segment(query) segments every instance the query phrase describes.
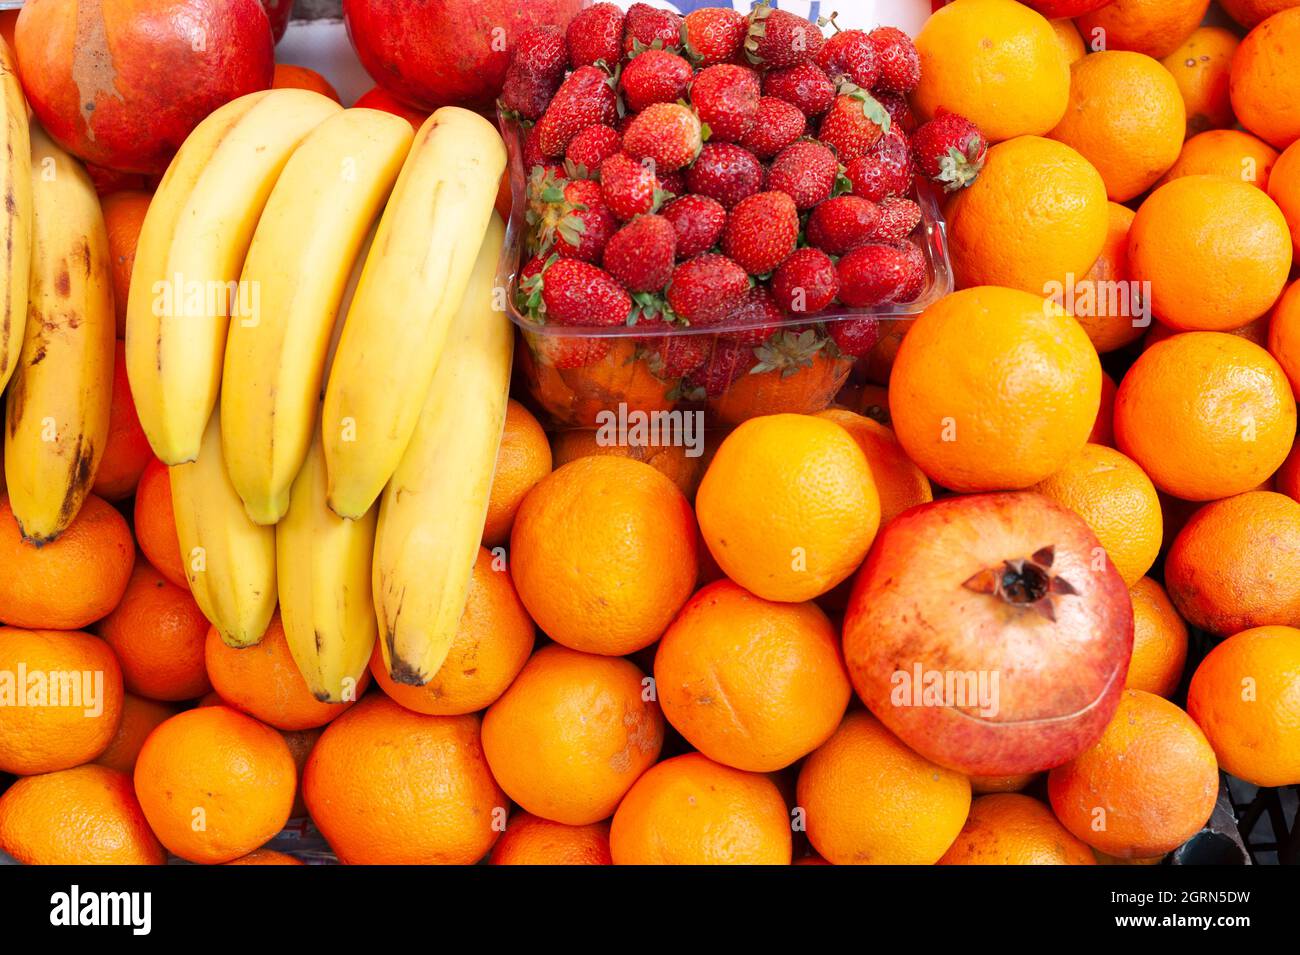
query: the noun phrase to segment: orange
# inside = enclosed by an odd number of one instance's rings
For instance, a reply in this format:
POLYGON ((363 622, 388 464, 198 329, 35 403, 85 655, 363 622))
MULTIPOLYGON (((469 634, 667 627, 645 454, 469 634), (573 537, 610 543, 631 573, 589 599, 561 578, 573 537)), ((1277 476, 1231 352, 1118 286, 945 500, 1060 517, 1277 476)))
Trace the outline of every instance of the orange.
POLYGON ((309 758, 302 783, 310 815, 342 863, 353 864, 473 864, 491 849, 506 821, 508 802, 488 770, 480 740, 480 722, 477 716, 427 716, 408 711, 382 695, 372 694, 326 729, 309 758))
POLYGON ((1252 28, 1272 15, 1290 8, 1300 6, 1300 0, 1219 0, 1219 5, 1237 22, 1248 29, 1252 28))
POLYGON ((873 384, 864 384, 861 389, 860 398, 856 406, 860 414, 883 425, 889 426, 891 422, 888 405, 888 393, 886 387, 873 384))
POLYGON ((551 644, 536 652, 503 696, 488 709, 483 719, 483 748, 494 776, 506 793, 528 813, 571 825, 586 825, 608 817, 638 777, 656 761, 664 740, 664 719, 645 675, 628 660, 598 656, 551 644))
POLYGON ((181 711, 176 705, 147 699, 130 693, 123 694, 121 719, 116 733, 109 745, 94 762, 130 775, 146 738, 159 725, 181 711))
POLYGON ((1254 627, 1276 624, 1293 626, 1300 624, 1300 503, 1284 495, 1269 491, 1252 491, 1205 505, 1192 515, 1173 542, 1165 563, 1165 584, 1173 604, 1190 624, 1217 634, 1230 634, 1254 627))
POLYGON ((1300 441, 1296 441, 1289 454, 1273 477, 1274 490, 1300 502, 1300 441))
POLYGON ((1090 848, 1064 828, 1046 805, 1033 798, 1016 793, 998 793, 977 798, 972 802, 969 815, 957 839, 939 861, 938 865, 1095 865, 1096 861, 1090 848))
POLYGON ((892 430, 884 424, 844 409, 830 409, 817 415, 834 422, 847 430, 857 443, 867 459, 880 500, 881 527, 908 508, 933 500, 933 493, 929 480, 921 469, 907 457, 892 430))
POLYGON ((1115 49, 1086 56, 1072 66, 1069 104, 1061 120, 1048 135, 1074 148, 1097 169, 1106 186, 1110 200, 1125 202, 1147 190, 1178 159, 1186 129, 1186 111, 1178 85, 1159 61, 1143 54, 1115 49))
POLYGON ((1300 281, 1291 284, 1279 299, 1272 312, 1268 326, 1267 349, 1283 368, 1293 392, 1300 390, 1300 281))
POLYGON ((309 68, 293 64, 275 63, 272 85, 273 89, 290 88, 303 89, 319 93, 337 102, 341 102, 339 94, 328 80, 318 72, 309 68))
POLYGON ((511 534, 510 567, 518 595, 540 628, 557 642, 578 650, 615 655, 627 654, 655 642, 693 590, 697 574, 696 528, 689 503, 672 481, 647 464, 623 458, 602 456, 577 459, 549 474, 530 491, 519 508, 511 534))
POLYGON ((1290 227, 1294 248, 1300 248, 1300 145, 1292 144, 1278 159, 1273 171, 1268 180, 1268 190, 1270 196, 1282 212, 1290 227))
POLYGON ((90 761, 101 755, 113 740, 121 718, 123 692, 121 670, 110 648, 101 640, 83 632, 15 629, 0 626, 0 711, 0 771, 23 776, 60 770, 90 761))
POLYGON ((1104 42, 1102 49, 1135 51, 1156 58, 1164 57, 1179 47, 1200 25, 1209 6, 1209 0, 1112 0, 1106 5, 1077 19, 1078 26, 1085 39, 1096 36, 1104 42))
POLYGON ((196 863, 220 863, 244 856, 268 842, 287 822, 297 786, 293 757, 279 732, 226 706, 208 706, 185 711, 161 724, 146 740, 135 765, 135 791, 151 828, 170 852, 196 863))
MULTIPOLYGON (((1262 347, 1266 347, 1270 321, 1270 315, 1267 314, 1246 325, 1226 331, 1224 334, 1235 336, 1262 347)), ((1184 332, 1173 329, 1158 321, 1152 321, 1142 341, 1143 350, 1148 349, 1159 342, 1184 332)))
POLYGON ((981 776, 975 775, 969 777, 973 794, 979 794, 1004 793, 1017 792, 1024 789, 1038 777, 1040 773, 1029 773, 1004 776, 981 776))
POLYGON ((511 814, 506 828, 493 849, 488 862, 493 865, 611 865, 608 822, 599 822, 581 826, 571 826, 551 821, 523 812, 511 814))
POLYGON ((512 399, 508 403, 503 433, 498 451, 482 540, 485 546, 491 547, 506 543, 518 508, 527 492, 552 470, 552 453, 545 432, 532 414, 520 403, 512 399))
MULTIPOLYGON (((225 703, 281 730, 302 730, 321 726, 336 718, 352 706, 352 702, 332 703, 319 701, 311 692, 293 660, 277 610, 261 640, 254 646, 236 649, 226 645, 215 627, 208 628, 204 649, 207 671, 213 687, 225 703)), ((359 697, 368 681, 364 672, 356 692, 359 697)))
POLYGON ((1247 491, 1263 483, 1285 460, 1296 432, 1296 404, 1282 367, 1262 348, 1237 336, 1214 332, 1193 332, 1171 336, 1144 351, 1122 379, 1116 399, 1115 430, 1118 449, 1136 461, 1159 489, 1187 501, 1208 501, 1247 491))
POLYGON ((146 467, 137 486, 134 508, 134 528, 138 544, 149 562, 173 584, 188 590, 188 582, 182 557, 173 514, 169 470, 155 457, 146 467))
POLYGON ((274 850, 262 848, 258 849, 247 855, 230 861, 225 865, 306 865, 302 861, 288 854, 274 850))
POLYGON ((167 860, 161 844, 150 830, 133 790, 130 777, 121 771, 97 765, 86 765, 17 780, 0 798, 0 849, 24 864, 35 865, 162 865, 167 860))
POLYGON ((0 607, 0 622, 17 627, 77 630, 105 616, 116 606, 125 590, 132 571, 135 551, 125 519, 110 505, 95 495, 88 495, 78 515, 58 539, 38 547, 24 541, 6 495, 0 498, 0 607))
POLYGON ((601 432, 591 429, 560 430, 554 435, 552 446, 556 468, 579 458, 596 455, 627 457, 648 464, 672 480, 689 500, 693 499, 705 469, 707 452, 691 456, 686 447, 679 445, 655 446, 630 441, 627 437, 612 443, 602 441, 601 432))
POLYGON ((367 91, 355 101, 352 108, 367 108, 392 113, 408 120, 414 129, 418 130, 423 123, 428 117, 429 113, 410 106, 398 100, 389 93, 380 87, 376 86, 367 91))
POLYGON ((610 830, 610 851, 616 865, 790 865, 792 857, 791 825, 785 802, 775 784, 768 777, 722 766, 697 753, 688 753, 657 764, 640 778, 617 807, 610 830))
POLYGON ((711 554, 728 577, 755 594, 768 600, 800 602, 823 594, 852 574, 865 556, 880 524, 881 502, 866 457, 848 431, 831 421, 804 415, 781 414, 749 419, 734 430, 720 445, 700 485, 696 501, 700 530, 711 554))
POLYGON ((1095 422, 1101 399, 1101 371, 1097 354, 1077 321, 1039 296, 1007 288, 979 287, 954 293, 928 307, 903 341, 890 379, 890 405, 895 433, 910 458, 939 486, 963 492, 1024 488, 1045 479, 1081 451, 1095 422))
POLYGON ((1193 31, 1178 48, 1160 60, 1174 78, 1184 103, 1186 116, 1186 136, 1191 137, 1206 130, 1230 128, 1235 122, 1229 95, 1229 77, 1232 60, 1239 43, 1237 36, 1229 30, 1213 26, 1202 26, 1193 31))
POLYGON ((1089 443, 1110 446, 1114 446, 1114 435, 1113 424, 1115 399, 1118 387, 1113 378, 1102 371, 1101 400, 1097 415, 1094 421, 1093 428, 1088 438, 1089 443))
POLYGON ((1251 30, 1238 48, 1233 60, 1230 77, 1230 96, 1236 116, 1244 127, 1281 151, 1300 139, 1300 90, 1295 82, 1295 66, 1300 44, 1300 7, 1293 7, 1270 17, 1251 30))
POLYGON ((1119 451, 1099 445, 1088 444, 1062 468, 1030 489, 1074 511, 1089 525, 1126 583, 1131 587, 1150 569, 1160 551, 1163 529, 1161 508, 1154 485, 1138 465, 1119 451))
POLYGON ((1055 125, 1065 110, 1069 86, 1068 61, 1056 33, 1044 16, 1013 0, 956 0, 930 16, 915 39, 921 60, 921 80, 913 95, 913 103, 927 119, 942 109, 961 114, 977 124, 991 143, 1022 135, 1042 135, 1055 125))
POLYGON ((867 711, 850 711, 835 734, 804 761, 797 779, 797 805, 805 811, 808 838, 817 852, 833 864, 929 865, 938 861, 957 838, 967 817, 971 799, 970 783, 965 776, 930 762, 906 746, 867 711))
POLYGON ((390 678, 377 642, 371 660, 369 670, 382 690, 401 705, 416 712, 434 715, 456 715, 481 711, 500 697, 526 663, 534 647, 535 628, 518 597, 505 564, 497 565, 492 553, 480 548, 473 570, 466 604, 447 658, 429 682, 420 687, 396 683, 390 678))
POLYGON ((108 438, 92 486, 93 493, 109 501, 119 501, 129 497, 134 493, 140 477, 153 454, 139 421, 131 393, 126 371, 124 342, 117 340, 110 410, 108 438))
POLYGON ((1178 158, 1162 179, 1159 184, 1187 176, 1202 175, 1213 175, 1253 185, 1261 189, 1267 189, 1272 171, 1279 155, 1277 151, 1253 135, 1236 129, 1211 129, 1193 136, 1185 142, 1178 158))
POLYGON ((1088 53, 1083 40, 1073 20, 1067 17, 1049 20, 1068 64, 1072 65, 1088 53))
POLYGON ((121 603, 98 626, 97 631, 113 649, 121 665, 126 689, 141 696, 160 701, 180 701, 200 697, 211 689, 204 658, 204 647, 209 625, 189 592, 170 583, 144 559, 138 559, 121 603))
POLYGON ((1266 626, 1239 632, 1213 648, 1195 671, 1188 693, 1188 712, 1206 734, 1224 771, 1263 788, 1300 784, 1300 630, 1285 626, 1266 626))
POLYGON ((1125 684, 1127 688, 1141 690, 1168 698, 1172 696, 1180 684, 1188 650, 1188 630, 1163 588, 1153 579, 1145 576, 1130 588, 1134 620, 1134 637, 1132 655, 1125 684))
POLYGON ((1219 777, 1213 749, 1195 723, 1181 708, 1157 695, 1127 688, 1122 693, 1117 711, 1097 742, 1071 761, 1049 772, 1048 795, 1058 819, 1074 836, 1103 853, 1125 859, 1154 857, 1168 853, 1194 835, 1208 821, 1217 797, 1219 777))
MULTIPOLYGON (((281 731, 281 734, 289 748, 295 763, 298 783, 298 787, 291 812, 291 818, 299 818, 308 816, 302 786, 302 776, 310 754, 323 731, 322 727, 298 731, 281 731)), ((219 698, 208 705, 223 705, 219 698)))
POLYGON ((973 184, 956 195, 948 208, 948 240, 958 288, 993 285, 1015 288, 1041 296, 1050 294, 1054 284, 1086 274, 1105 246, 1109 221, 1106 186, 1099 172, 1074 149, 1053 139, 1024 136, 990 147, 984 168, 973 184))
POLYGON ((852 692, 840 653, 837 629, 815 604, 772 603, 757 597, 730 581, 720 581, 703 588, 686 605, 661 639, 654 663, 655 686, 666 719, 701 753, 727 766, 758 773, 785 768, 823 743, 838 727, 852 692))
POLYGON ((116 316, 116 337, 122 340, 125 336, 128 295, 139 234, 152 197, 150 193, 134 191, 118 191, 102 197, 101 205, 108 237, 110 264, 116 316))
POLYGON ((1102 251, 1087 273, 1075 282, 1072 291, 1067 288, 1064 294, 1053 299, 1077 319, 1099 354, 1117 350, 1142 337, 1150 316, 1142 313, 1140 294, 1133 286, 1128 254, 1128 237, 1135 215, 1133 211, 1115 202, 1108 202, 1108 231, 1102 251))

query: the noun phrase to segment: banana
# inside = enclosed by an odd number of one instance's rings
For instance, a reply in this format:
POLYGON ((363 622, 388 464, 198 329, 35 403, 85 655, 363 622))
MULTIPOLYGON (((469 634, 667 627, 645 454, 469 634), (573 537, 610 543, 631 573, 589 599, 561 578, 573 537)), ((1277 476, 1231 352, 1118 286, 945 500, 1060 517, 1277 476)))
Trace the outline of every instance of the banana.
POLYGON ((243 286, 259 289, 259 315, 231 320, 226 347, 221 398, 223 442, 229 474, 252 520, 260 524, 275 524, 288 510, 290 487, 307 454, 317 416, 326 353, 344 289, 363 240, 389 194, 414 138, 410 124, 400 117, 373 109, 346 110, 320 124, 294 152, 267 202, 249 248, 241 279, 243 286))
POLYGON ((127 331, 127 368, 139 418, 156 456, 171 466, 195 460, 218 396, 229 318, 258 312, 257 291, 238 282, 255 226, 279 174, 297 145, 319 124, 343 108, 322 94, 300 89, 273 89, 239 98, 206 118, 184 143, 155 194, 140 233, 128 302, 127 331))
POLYGON ((196 461, 169 468, 174 515, 180 549, 192 595, 207 619, 216 627, 223 640, 233 648, 258 644, 269 624, 277 602, 275 536, 274 528, 256 525, 248 519, 242 502, 227 476, 222 450, 219 408, 214 412, 204 432, 196 461))
POLYGON ((464 611, 472 569, 479 548, 507 405, 513 346, 513 329, 505 313, 495 310, 495 271, 505 228, 493 215, 411 440, 381 500, 373 565, 373 588, 383 658, 395 682, 420 685, 432 678, 444 662, 464 611))
POLYGON ((506 157, 502 139, 488 121, 468 110, 444 106, 421 126, 378 227, 374 244, 344 324, 335 361, 327 383, 322 422, 329 486, 329 506, 342 517, 358 518, 370 508, 394 472, 413 433, 452 320, 464 295, 490 216, 506 157))
POLYGON ((4 389, 18 365, 26 326, 33 219, 31 171, 31 151, 27 105, 18 77, 14 55, 5 42, 0 39, 0 157, 0 192, 5 198, 6 209, 0 216, 0 247, 6 251, 6 262, 0 272, 0 392, 4 389))
POLYGON ((108 435, 114 361, 115 324, 106 229, 95 189, 81 164, 56 145, 41 128, 30 129, 31 158, 30 185, 33 202, 32 256, 26 327, 20 359, 8 391, 5 474, 13 510, 24 537, 39 545, 56 539, 75 518, 91 488, 108 435))

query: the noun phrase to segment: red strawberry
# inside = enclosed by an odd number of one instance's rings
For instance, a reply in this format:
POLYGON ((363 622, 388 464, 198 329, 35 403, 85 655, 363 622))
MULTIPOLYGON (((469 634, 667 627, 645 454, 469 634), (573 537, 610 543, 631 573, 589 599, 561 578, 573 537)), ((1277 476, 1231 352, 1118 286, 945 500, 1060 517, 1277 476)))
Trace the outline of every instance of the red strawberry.
POLYGON ((869 35, 875 47, 879 71, 876 89, 905 94, 910 93, 919 83, 921 70, 919 54, 911 38, 903 31, 893 27, 882 26, 871 31, 869 35))
POLYGON ((787 193, 779 191, 767 191, 750 196, 738 202, 730 212, 722 238, 722 250, 751 275, 764 275, 772 271, 795 249, 799 231, 799 217, 795 202, 787 193))
POLYGON ((659 201, 658 182, 651 167, 623 153, 606 158, 600 168, 601 189, 606 204, 618 219, 626 221, 634 216, 655 211, 659 201))
POLYGON ((671 278, 675 261, 677 235, 672 224, 662 216, 651 214, 637 217, 621 228, 608 242, 604 252, 603 265, 624 287, 633 292, 652 292, 664 290, 671 278))
POLYGON ((687 170, 686 180, 689 191, 715 199, 728 209, 747 196, 757 193, 763 188, 764 176, 763 166, 753 154, 739 146, 728 143, 709 142, 704 145, 698 158, 687 170))
POLYGON ((538 135, 538 147, 545 156, 552 157, 562 156, 570 140, 584 129, 594 125, 612 125, 617 117, 617 97, 611 85, 611 76, 596 66, 583 66, 573 72, 564 81, 535 127, 538 135))
POLYGON ((526 174, 531 173, 535 167, 547 165, 547 158, 540 150, 536 126, 534 125, 525 135, 522 154, 524 170, 526 174))
POLYGON ((561 83, 567 63, 567 47, 564 35, 558 28, 551 26, 538 26, 525 31, 520 37, 508 68, 501 95, 501 105, 527 119, 535 120, 540 117, 561 83))
POLYGON ((852 307, 874 306, 893 301, 900 291, 914 281, 915 262, 913 257, 893 245, 869 244, 850 251, 836 263, 840 284, 839 298, 841 302, 852 307))
POLYGON ((802 136, 806 128, 806 118, 799 108, 781 99, 764 95, 759 101, 755 123, 740 141, 740 145, 749 150, 761 159, 769 160, 782 149, 802 136))
POLYGON ((777 305, 790 314, 810 315, 820 312, 833 302, 839 290, 839 282, 835 264, 825 252, 814 248, 800 248, 791 254, 777 269, 771 280, 771 293, 777 305))
POLYGON ((721 339, 741 345, 756 346, 762 344, 779 328, 786 318, 769 291, 761 286, 755 286, 745 293, 725 321, 728 326, 741 326, 720 334, 721 339))
POLYGON ((616 130, 607 125, 596 125, 583 130, 570 140, 565 153, 566 163, 571 165, 576 177, 586 178, 597 173, 603 160, 621 151, 622 138, 616 130))
POLYGON ((826 41, 818 25, 787 11, 773 9, 766 0, 752 9, 748 17, 748 28, 745 43, 746 56, 752 62, 770 69, 786 68, 815 58, 826 41))
POLYGON ((872 93, 885 109, 891 120, 891 124, 899 127, 906 133, 911 133, 916 127, 916 121, 906 96, 891 92, 876 92, 872 93))
POLYGON ((732 64, 718 64, 704 69, 695 76, 690 88, 691 102, 702 122, 709 126, 711 141, 737 142, 749 131, 756 121, 761 88, 760 76, 752 69, 732 64))
POLYGON ((677 103, 659 102, 646 107, 627 128, 623 140, 624 152, 636 159, 653 161, 655 170, 671 172, 685 167, 698 156, 702 145, 700 120, 690 109, 677 103))
POLYGON ((684 97, 694 71, 687 61, 675 53, 665 50, 648 50, 633 58, 622 71, 620 82, 627 110, 640 111, 654 103, 673 103, 684 97))
POLYGON ((536 239, 536 246, 544 251, 552 249, 562 256, 576 258, 591 262, 599 261, 607 242, 617 228, 617 222, 603 200, 599 184, 589 180, 566 181, 549 173, 533 174, 529 184, 529 204, 524 217, 536 239))
POLYGON ((827 330, 830 337, 842 354, 854 358, 859 358, 868 354, 879 340, 880 334, 879 321, 873 317, 864 317, 839 320, 827 323, 827 330))
POLYGON ((552 254, 539 254, 533 256, 518 273, 515 303, 521 313, 539 321, 541 308, 541 285, 540 276, 550 259, 556 257, 552 254))
POLYGON ((743 46, 749 23, 744 15, 732 9, 711 7, 694 10, 685 16, 683 24, 686 53, 693 61, 703 67, 732 61, 743 46))
POLYGON ((542 362, 560 370, 569 370, 589 366, 602 360, 607 356, 613 346, 613 338, 604 336, 599 337, 565 334, 538 334, 532 336, 534 345, 542 362))
POLYGON ((541 297, 547 322, 562 325, 585 326, 615 326, 625 324, 632 307, 632 300, 628 294, 609 273, 584 261, 568 258, 559 258, 550 261, 541 274, 541 297))
POLYGON ((680 47, 682 17, 673 11, 654 7, 644 3, 634 3, 628 9, 624 24, 624 35, 623 50, 625 54, 635 54, 647 48, 668 49, 680 47))
POLYGON ((723 255, 709 253, 701 255, 677 265, 673 272, 667 295, 668 303, 679 318, 692 325, 713 326, 724 320, 750 286, 748 276, 743 268, 733 260, 723 255))
POLYGON ((927 262, 925 254, 918 245, 910 241, 904 241, 898 244, 908 261, 905 281, 901 284, 894 300, 898 302, 910 302, 919 296, 925 284, 927 262))
POLYGON ((763 76, 762 85, 763 94, 783 100, 797 107, 809 118, 820 116, 830 108, 835 98, 835 87, 824 71, 813 62, 809 61, 784 69, 767 71, 763 76))
POLYGON ((866 91, 851 85, 845 85, 821 123, 819 138, 827 145, 835 149, 840 162, 846 166, 865 153, 883 134, 892 125, 889 116, 881 104, 866 91))
POLYGON ((688 377, 688 384, 701 389, 708 398, 720 398, 735 381, 755 367, 758 363, 754 348, 719 337, 710 354, 707 362, 688 377))
POLYGON ((686 190, 684 169, 667 172, 659 170, 657 174, 659 189, 663 196, 664 201, 670 198, 685 194, 686 190))
POLYGON ((809 217, 806 228, 806 237, 810 244, 832 255, 841 255, 876 238, 875 232, 881 217, 880 208, 873 202, 854 195, 841 195, 824 201, 815 207, 809 217))
POLYGON ((660 319, 656 319, 650 322, 638 321, 637 327, 646 326, 651 329, 662 332, 644 340, 642 345, 654 355, 649 364, 651 371, 662 380, 684 378, 702 366, 709 356, 715 340, 713 335, 682 333, 660 319))
POLYGON ((873 241, 892 242, 901 241, 913 232, 921 220, 921 212, 919 206, 910 199, 902 197, 888 197, 879 204, 880 215, 872 237, 873 241))
POLYGON ((800 211, 809 209, 831 196, 841 168, 835 154, 826 146, 814 140, 800 140, 784 148, 772 163, 768 174, 767 187, 772 190, 779 190, 791 196, 800 211))
POLYGON ((669 202, 663 209, 663 215, 673 227, 677 235, 676 254, 679 259, 691 258, 709 250, 718 242, 725 228, 727 213, 724 207, 714 199, 699 194, 689 194, 669 202))
POLYGON ((880 138, 855 159, 847 164, 846 173, 854 194, 878 203, 889 196, 902 195, 911 189, 913 178, 911 150, 904 133, 897 127, 891 126, 889 132, 880 138))
POLYGON ((622 40, 624 24, 624 12, 616 5, 609 2, 601 2, 579 11, 569 24, 567 35, 571 64, 574 69, 602 62, 612 69, 620 60, 622 55, 622 40))
POLYGON ((932 181, 942 184, 946 192, 955 192, 973 183, 985 163, 987 142, 976 125, 964 117, 941 109, 935 118, 921 126, 912 137, 912 151, 916 167, 932 181))
POLYGON ((844 79, 864 89, 872 89, 876 83, 879 70, 875 45, 866 32, 854 29, 834 33, 826 41, 816 56, 816 62, 834 82, 844 79))

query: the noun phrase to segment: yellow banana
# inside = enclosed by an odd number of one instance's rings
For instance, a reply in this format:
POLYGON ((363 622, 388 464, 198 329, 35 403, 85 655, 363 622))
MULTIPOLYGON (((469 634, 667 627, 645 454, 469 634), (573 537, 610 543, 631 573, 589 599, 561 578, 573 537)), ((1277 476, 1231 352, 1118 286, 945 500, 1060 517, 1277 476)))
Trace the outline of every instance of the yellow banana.
POLYGON ((177 535, 190 589, 196 603, 227 644, 236 648, 258 644, 271 620, 277 602, 275 538, 274 528, 253 524, 246 515, 243 504, 229 480, 222 455, 219 409, 207 424, 196 461, 169 468, 177 535))
POLYGON ((400 117, 373 109, 346 110, 320 124, 295 151, 266 203, 243 266, 242 285, 258 290, 259 314, 231 320, 226 345, 221 400, 224 450, 231 479, 256 524, 275 524, 289 508, 289 489, 307 454, 318 413, 325 358, 343 292, 363 240, 386 200, 414 138, 410 124, 400 117))
POLYGON ((6 197, 5 210, 0 215, 0 249, 6 250, 6 262, 0 273, 0 392, 4 389, 18 365, 26 325, 33 218, 30 164, 31 154, 27 105, 18 77, 15 59, 7 44, 0 39, 0 155, 0 194, 6 197))
POLYGON ((33 209, 32 257, 25 337, 18 365, 8 391, 5 460, 6 480, 15 517, 25 538, 39 544, 55 540, 75 518, 92 486, 108 435, 114 361, 115 324, 106 230, 97 194, 82 165, 57 146, 41 128, 30 130, 33 209))
POLYGON ((461 302, 490 216, 505 161, 505 148, 496 130, 483 117, 458 107, 443 107, 422 125, 378 226, 374 244, 344 324, 335 361, 328 380, 322 418, 330 507, 341 516, 357 518, 370 508, 394 472, 413 433, 453 316, 461 302))
POLYGON ((276 180, 297 144, 321 122, 342 110, 336 102, 315 92, 297 89, 275 89, 245 96, 212 113, 186 140, 151 202, 138 243, 128 303, 127 366, 139 419, 156 455, 170 466, 195 460, 209 419, 217 401, 229 319, 258 312, 257 291, 238 282, 255 226, 276 180))
POLYGON ((514 331, 505 313, 495 310, 495 271, 505 231, 498 217, 493 216, 419 417, 415 432, 381 500, 373 566, 373 587, 383 657, 394 680, 419 686, 433 677, 444 662, 463 612, 472 570, 480 544, 508 397, 514 331))

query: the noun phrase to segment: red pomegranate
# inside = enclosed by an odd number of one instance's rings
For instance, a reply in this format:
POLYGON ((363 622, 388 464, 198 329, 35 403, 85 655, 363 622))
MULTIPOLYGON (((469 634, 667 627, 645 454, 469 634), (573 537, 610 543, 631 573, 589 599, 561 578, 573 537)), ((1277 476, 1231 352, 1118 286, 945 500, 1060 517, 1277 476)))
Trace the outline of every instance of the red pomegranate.
POLYGON ((268 16, 271 25, 274 42, 278 43, 284 36, 291 16, 295 0, 260 0, 268 16))
POLYGON ((908 510, 881 530, 854 585, 844 621, 844 651, 854 687, 873 713, 912 748, 934 761, 967 774, 998 776, 1042 771, 1068 761, 1098 738, 1117 707, 1132 650, 1133 620, 1129 591, 1091 530, 1078 516, 1037 494, 1022 492, 952 497, 908 510))
POLYGON ((57 142, 79 157, 112 170, 160 174, 191 130, 212 111, 232 99, 270 86, 274 69, 271 25, 259 0, 36 0, 25 4, 16 25, 16 50, 22 83, 36 117, 57 142))
POLYGON ((1113 1, 1111 0, 1023 0, 1024 3, 1037 11, 1048 19, 1067 18, 1077 17, 1095 10, 1113 1))
POLYGON ((442 105, 459 105, 480 110, 489 110, 501 90, 515 37, 529 26, 552 25, 565 27, 583 5, 583 0, 399 0, 344 0, 343 9, 349 35, 363 66, 380 86, 408 103, 430 111, 442 105))

